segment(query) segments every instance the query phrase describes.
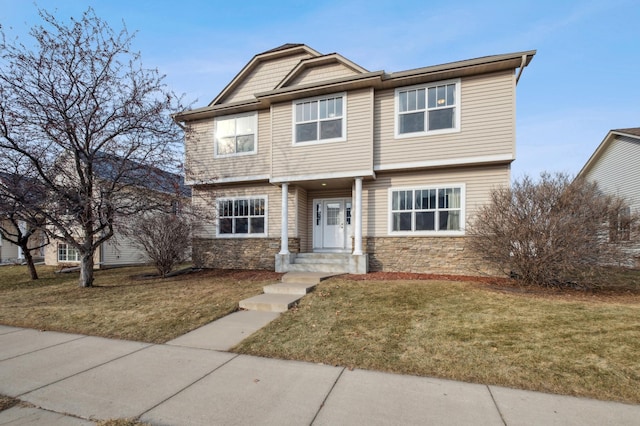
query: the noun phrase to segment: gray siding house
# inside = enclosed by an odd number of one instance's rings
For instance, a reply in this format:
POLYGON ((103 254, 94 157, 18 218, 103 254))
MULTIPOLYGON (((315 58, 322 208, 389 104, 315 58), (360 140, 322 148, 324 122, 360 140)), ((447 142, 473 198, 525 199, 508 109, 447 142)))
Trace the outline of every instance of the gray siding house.
POLYGON ((194 241, 194 261, 204 267, 275 269, 282 272, 307 270, 341 272, 394 271, 473 274, 486 268, 465 249, 465 225, 479 206, 487 202, 492 188, 510 183, 510 164, 515 160, 515 95, 517 81, 536 53, 529 51, 491 56, 397 72, 369 71, 337 53, 322 54, 304 44, 287 44, 256 55, 208 106, 180 113, 174 118, 185 125, 186 183, 192 186, 192 203, 216 212, 216 219, 207 223, 194 241))
POLYGON ((612 220, 612 235, 616 235, 616 241, 622 245, 625 257, 619 261, 622 266, 640 268, 640 233, 637 228, 637 224, 630 223, 625 217, 640 216, 640 128, 610 130, 606 136, 586 163, 578 175, 588 180, 597 182, 601 189, 607 193, 622 197, 627 201, 628 207, 621 211, 619 217, 612 220))

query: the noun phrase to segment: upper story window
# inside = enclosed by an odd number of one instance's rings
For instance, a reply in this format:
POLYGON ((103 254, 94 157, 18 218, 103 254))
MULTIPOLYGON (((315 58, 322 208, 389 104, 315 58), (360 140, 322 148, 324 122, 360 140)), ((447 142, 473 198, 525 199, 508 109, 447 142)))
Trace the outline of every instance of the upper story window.
POLYGON ((400 137, 434 133, 445 133, 459 130, 460 96, 460 80, 455 80, 428 85, 423 85, 397 89, 395 95, 396 103, 396 136, 400 137))
POLYGON ((214 121, 215 135, 215 154, 217 157, 252 154, 256 154, 257 136, 257 111, 252 113, 236 115, 232 116, 216 117, 214 121))
POLYGON ((218 200, 218 236, 242 236, 247 237, 266 236, 266 211, 267 201, 266 197, 251 197, 245 198, 222 199, 218 200))
POLYGON ((462 227, 464 220, 464 189, 462 185, 457 186, 401 189, 390 189, 390 219, 389 230, 391 234, 440 234, 459 235, 463 233, 462 227))
POLYGON ((346 101, 346 94, 341 94, 325 97, 294 101, 294 143, 321 141, 332 141, 345 140, 346 134, 346 113, 345 109, 346 101))

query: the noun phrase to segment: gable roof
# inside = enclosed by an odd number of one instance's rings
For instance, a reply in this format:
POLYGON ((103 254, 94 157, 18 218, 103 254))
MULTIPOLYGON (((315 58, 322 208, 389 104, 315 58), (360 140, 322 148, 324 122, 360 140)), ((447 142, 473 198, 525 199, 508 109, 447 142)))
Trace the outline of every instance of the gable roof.
POLYGON ((584 176, 593 168, 605 151, 606 151, 616 138, 616 136, 624 136, 636 139, 640 142, 640 126, 635 128, 618 129, 610 130, 608 133, 585 164, 576 177, 580 177, 584 176))
POLYGON ((438 65, 391 73, 380 71, 371 72, 336 53, 323 55, 305 45, 289 43, 256 55, 209 105, 205 107, 184 111, 173 116, 177 122, 185 122, 223 115, 246 112, 269 107, 272 103, 342 91, 364 88, 386 89, 500 71, 520 69, 515 82, 520 78, 525 67, 528 66, 536 52, 535 50, 488 56, 438 65), (301 59, 287 72, 282 80, 271 89, 234 102, 223 102, 261 64, 267 61, 301 53, 305 53, 310 56, 301 59), (354 74, 340 76, 326 80, 288 86, 305 70, 328 63, 337 63, 354 70, 354 74))
POLYGON ((226 96, 230 94, 259 64, 268 60, 300 53, 307 53, 312 56, 320 56, 320 53, 303 44, 288 43, 261 53, 254 56, 209 105, 210 106, 216 105, 222 102, 226 96))
POLYGON ((321 67, 330 64, 339 64, 350 70, 356 74, 361 74, 369 72, 366 69, 336 53, 331 53, 333 54, 324 55, 307 59, 301 60, 296 67, 294 67, 274 89, 279 89, 288 85, 294 81, 297 77, 305 71, 317 67, 321 67))
POLYGON ((115 155, 102 152, 97 154, 94 169, 96 175, 101 179, 108 181, 112 181, 117 178, 121 179, 121 182, 126 185, 136 186, 162 193, 179 195, 185 197, 191 197, 191 189, 185 185, 183 176, 163 170, 153 166, 140 163, 132 160, 125 159, 115 155), (120 178, 116 175, 120 173, 120 178))

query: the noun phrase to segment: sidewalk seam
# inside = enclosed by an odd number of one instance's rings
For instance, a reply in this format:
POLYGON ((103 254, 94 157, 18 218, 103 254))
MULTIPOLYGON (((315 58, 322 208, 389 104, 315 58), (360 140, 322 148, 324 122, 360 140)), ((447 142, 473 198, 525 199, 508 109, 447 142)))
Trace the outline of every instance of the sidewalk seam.
MULTIPOLYGON (((201 377, 186 385, 166 398, 139 414, 137 417, 138 421, 143 416, 164 403, 176 396, 190 387, 203 380, 221 368, 240 356, 240 354, 234 354, 236 355, 216 367, 212 370, 205 374, 201 377)), ((193 348, 192 349, 206 350, 208 349, 193 348)), ((217 352, 223 352, 222 350, 217 352)))
MULTIPOLYGON (((38 352, 44 350, 48 349, 68 343, 83 339, 89 337, 84 335, 80 335, 77 338, 54 344, 53 344, 49 346, 43 347, 27 352, 16 355, 6 358, 0 360, 0 362, 1 362, 17 358, 26 355, 38 352)), ((70 334, 68 333, 59 333, 62 334, 70 334)), ((26 330, 28 329, 24 329, 22 330, 26 330)), ((10 333, 5 333, 8 334, 10 333)))
POLYGON ((316 419, 320 412, 323 408, 328 398, 337 384, 340 379, 346 368, 347 367, 342 367, 342 368, 339 374, 323 400, 310 423, 310 426, 313 425, 316 419))
POLYGON ((486 385, 486 387, 490 395, 495 406, 502 421, 504 426, 507 426, 507 424, 498 404, 493 394, 489 385, 486 385))
MULTIPOLYGON (((146 349, 155 345, 151 344, 146 344, 146 346, 136 350, 108 360, 102 363, 93 366, 84 370, 79 371, 67 376, 38 387, 22 393, 16 397, 18 398, 41 389, 68 379, 87 372, 112 362, 146 349)), ((90 337, 88 336, 82 336, 85 337, 90 337)), ((80 340, 76 339, 74 340, 80 340)))

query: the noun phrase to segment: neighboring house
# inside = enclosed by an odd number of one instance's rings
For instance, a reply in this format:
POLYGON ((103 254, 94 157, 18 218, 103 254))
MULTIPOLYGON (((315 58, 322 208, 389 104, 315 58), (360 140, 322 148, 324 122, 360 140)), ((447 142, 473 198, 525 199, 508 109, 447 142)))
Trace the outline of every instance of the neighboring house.
MULTIPOLYGON (((21 247, 6 239, 5 239, 0 232, 0 264, 11 263, 21 263, 25 261, 24 253, 21 247)), ((33 247, 31 251, 34 261, 42 261, 44 256, 44 248, 42 246, 46 240, 46 238, 42 232, 37 232, 29 241, 28 249, 33 247)), ((1 226, 5 229, 10 230, 11 234, 15 235, 14 226, 7 220, 3 220, 1 226)), ((23 233, 26 229, 26 223, 22 221, 18 224, 22 227, 23 233)))
POLYGON ((578 175, 590 181, 595 181, 604 192, 622 197, 629 205, 621 210, 617 218, 612 218, 610 225, 610 240, 621 244, 625 257, 619 261, 622 266, 640 268, 640 234, 637 223, 633 224, 628 218, 640 216, 640 127, 615 130, 609 132, 586 163, 578 175))
MULTIPOLYGON (((131 168, 129 184, 126 179, 121 180, 121 185, 132 185, 126 191, 151 191, 153 198, 159 203, 166 204, 166 210, 178 212, 184 203, 190 203, 191 190, 185 186, 183 177, 154 167, 137 165, 131 168)), ((101 244, 95 254, 94 260, 96 267, 104 268, 147 263, 148 259, 145 253, 133 244, 131 239, 124 230, 125 223, 132 221, 131 217, 116 217, 114 221, 114 235, 107 241, 101 244)), ((45 248, 45 265, 71 265, 80 263, 79 252, 73 247, 64 241, 54 240, 45 248)), ((105 155, 100 162, 96 164, 96 175, 101 179, 107 181, 117 172, 115 168, 111 167, 112 160, 105 155)))
POLYGON ((510 164, 515 158, 515 91, 519 76, 535 55, 535 51, 498 55, 392 73, 369 71, 336 53, 324 55, 303 44, 287 44, 255 56, 208 106, 177 114, 175 120, 186 125, 186 182, 193 187, 193 203, 217 212, 217 217, 194 240, 194 259, 199 266, 210 267, 275 269, 279 271, 310 270, 361 273, 369 271, 399 271, 472 274, 488 269, 465 248, 465 225, 479 206, 487 202, 493 187, 510 184, 510 164))
MULTIPOLYGON (((39 187, 33 185, 33 181, 18 175, 0 171, 0 231, 6 232, 5 236, 0 232, 0 264, 13 263, 21 263, 25 261, 25 255, 22 248, 12 241, 17 241, 19 227, 21 235, 26 235, 29 227, 23 210, 17 208, 19 200, 23 201, 27 198, 36 198, 42 195, 39 187)), ((28 240, 28 246, 34 261, 42 261, 44 254, 43 246, 48 242, 43 231, 36 228, 28 240)))

